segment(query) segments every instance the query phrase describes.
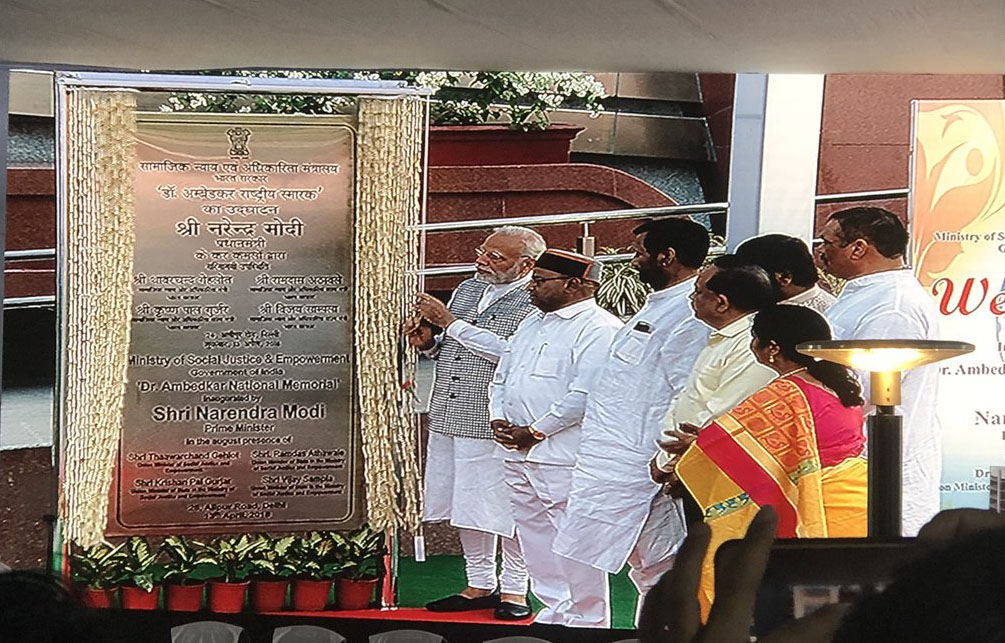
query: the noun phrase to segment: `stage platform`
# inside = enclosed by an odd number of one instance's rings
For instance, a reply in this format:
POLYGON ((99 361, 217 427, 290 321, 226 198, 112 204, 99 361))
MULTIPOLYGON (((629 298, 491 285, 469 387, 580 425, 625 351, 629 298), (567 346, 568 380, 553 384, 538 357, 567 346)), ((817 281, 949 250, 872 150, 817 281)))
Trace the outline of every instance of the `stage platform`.
POLYGON ((634 632, 626 630, 600 630, 569 628, 551 625, 536 625, 528 622, 506 623, 492 620, 490 611, 469 613, 465 622, 428 619, 430 613, 420 609, 374 610, 349 611, 220 614, 206 611, 191 613, 163 611, 110 610, 94 610, 95 616, 101 620, 109 643, 170 643, 170 628, 181 624, 209 620, 230 623, 244 628, 241 643, 271 643, 275 628, 301 624, 327 628, 346 637, 348 643, 366 643, 371 634, 401 629, 417 629, 441 634, 449 643, 482 643, 503 637, 520 635, 538 637, 552 643, 609 643, 634 638, 634 632), (422 620, 411 620, 421 613, 422 620))

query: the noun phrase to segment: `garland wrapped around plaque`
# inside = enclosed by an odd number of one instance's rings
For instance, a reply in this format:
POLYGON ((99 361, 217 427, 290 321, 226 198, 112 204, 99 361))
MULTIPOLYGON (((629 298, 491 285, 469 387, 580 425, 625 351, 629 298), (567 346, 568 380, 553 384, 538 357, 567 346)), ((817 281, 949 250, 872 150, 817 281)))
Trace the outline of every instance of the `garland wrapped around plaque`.
MULTIPOLYGON (((329 116, 165 113, 153 110, 143 75, 60 75, 60 356, 58 423, 61 460, 60 515, 66 540, 85 547, 117 535, 299 531, 353 528, 365 522, 375 529, 417 528, 421 513, 412 391, 402 386, 415 366, 412 352, 402 350, 399 328, 403 308, 417 290, 426 111, 425 98, 410 88, 384 83, 332 87, 347 99, 345 112, 329 116)), ((194 87, 205 90, 213 81, 201 76, 194 87)), ((183 86, 184 77, 171 77, 173 89, 183 86)))

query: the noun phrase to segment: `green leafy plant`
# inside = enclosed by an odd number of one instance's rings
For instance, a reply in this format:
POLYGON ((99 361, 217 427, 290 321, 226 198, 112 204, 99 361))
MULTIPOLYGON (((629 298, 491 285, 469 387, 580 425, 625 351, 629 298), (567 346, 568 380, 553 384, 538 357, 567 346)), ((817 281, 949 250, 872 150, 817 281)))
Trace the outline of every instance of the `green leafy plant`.
POLYGON ((365 526, 357 530, 345 534, 333 533, 332 537, 340 553, 341 567, 339 575, 352 580, 361 580, 379 578, 383 573, 382 557, 386 554, 385 539, 384 534, 365 526))
POLYGON ((142 589, 149 593, 153 590, 154 586, 163 582, 166 572, 166 566, 159 561, 159 549, 152 549, 143 537, 133 536, 126 541, 122 550, 121 579, 121 584, 132 585, 142 589))
POLYGON ((724 236, 713 234, 710 237, 710 248, 702 267, 706 267, 712 263, 715 259, 717 257, 725 254, 726 240, 724 236))
POLYGON ((166 567, 164 581, 177 584, 196 583, 202 580, 193 576, 197 566, 208 566, 214 564, 214 559, 206 553, 206 545, 201 542, 187 539, 182 536, 167 536, 162 543, 161 550, 167 556, 169 561, 166 567))
MULTIPOLYGON (((606 96, 603 85, 590 74, 562 72, 478 72, 395 70, 372 71, 302 70, 218 70, 206 73, 232 76, 308 79, 387 80, 401 81, 434 90, 429 116, 434 124, 477 124, 489 122, 504 122, 514 129, 525 130, 545 129, 550 123, 550 113, 561 107, 583 108, 595 115, 603 110, 603 100, 606 96)), ((236 94, 199 92, 172 94, 162 108, 166 111, 202 111, 215 112, 333 114, 344 113, 354 104, 354 97, 322 94, 236 94)))
MULTIPOLYGON (((651 288, 639 280, 638 273, 630 264, 630 260, 605 262, 602 280, 595 294, 597 304, 623 320, 627 320, 637 313, 644 305, 651 288)), ((599 254, 619 254, 628 253, 629 249, 603 248, 599 254)))
POLYGON ((846 280, 834 276, 819 267, 817 269, 819 285, 836 296, 840 294, 846 284, 846 280))
POLYGON ((274 580, 291 578, 297 573, 297 569, 290 557, 292 551, 297 540, 296 536, 288 536, 276 538, 264 534, 258 537, 261 544, 251 559, 251 577, 255 580, 274 580))
POLYGON ((331 532, 313 532, 295 540, 287 553, 296 578, 304 580, 329 580, 338 575, 343 565, 338 545, 331 532))
POLYGON ((263 545, 262 541, 251 535, 246 534, 241 536, 223 537, 214 540, 206 545, 202 555, 206 562, 212 564, 215 568, 215 572, 211 577, 221 579, 225 582, 241 582, 247 580, 254 569, 253 562, 263 545))
POLYGON ((102 543, 88 548, 79 548, 70 552, 71 566, 71 576, 73 581, 93 589, 108 589, 114 587, 119 581, 122 575, 124 542, 115 547, 102 543))

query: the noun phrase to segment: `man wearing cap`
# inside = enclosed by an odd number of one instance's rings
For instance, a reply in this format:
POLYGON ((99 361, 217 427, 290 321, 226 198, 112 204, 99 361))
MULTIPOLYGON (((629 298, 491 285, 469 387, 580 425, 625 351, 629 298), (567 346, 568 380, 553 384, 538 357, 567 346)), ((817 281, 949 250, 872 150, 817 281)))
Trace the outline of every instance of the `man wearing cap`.
POLYGON ((577 611, 598 606, 573 604, 571 586, 605 586, 606 572, 556 554, 551 551, 558 527, 563 520, 579 444, 587 393, 602 369, 611 341, 623 323, 597 305, 594 295, 602 267, 590 257, 550 248, 538 259, 528 288, 532 302, 541 312, 528 316, 510 339, 495 374, 490 390, 491 425, 502 456, 519 541, 523 548, 532 590, 545 606, 536 622, 583 626, 597 620, 597 615, 577 611))
POLYGON ((701 224, 681 218, 646 221, 634 229, 632 266, 642 281, 653 289, 641 310, 619 330, 612 343, 601 373, 589 392, 567 514, 553 550, 572 561, 578 561, 605 572, 602 584, 573 586, 573 601, 596 618, 585 625, 610 628, 609 591, 606 572, 617 573, 627 562, 631 568, 629 576, 642 596, 671 565, 677 548, 685 535, 681 504, 660 491, 661 486, 650 479, 647 467, 671 399, 682 390, 698 353, 707 341, 708 328, 693 317, 688 298, 709 248, 709 234, 701 224))
POLYGON ((475 252, 476 278, 463 281, 453 293, 448 307, 429 295, 419 293, 415 310, 422 318, 407 321, 405 330, 409 343, 436 360, 428 418, 429 438, 426 451, 424 520, 428 522, 447 521, 457 528, 464 554, 467 585, 460 593, 430 602, 426 608, 440 613, 495 608, 495 618, 513 621, 530 615, 526 602, 527 576, 504 481, 503 462, 495 456, 496 448, 489 422, 488 389, 497 363, 509 337, 525 317, 535 311, 526 289, 536 257, 546 249, 544 239, 531 229, 506 225, 487 237, 475 252), (497 550, 502 549, 502 570, 497 572, 497 550), (430 326, 445 329, 437 337, 430 326))

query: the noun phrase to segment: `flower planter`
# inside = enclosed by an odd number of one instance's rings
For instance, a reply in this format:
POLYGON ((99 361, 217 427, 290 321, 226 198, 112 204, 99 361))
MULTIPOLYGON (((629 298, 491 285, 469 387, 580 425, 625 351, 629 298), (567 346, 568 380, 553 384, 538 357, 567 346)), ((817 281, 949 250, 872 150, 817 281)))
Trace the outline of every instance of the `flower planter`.
POLYGON ((197 612, 202 608, 203 594, 205 583, 198 584, 188 585, 174 584, 166 586, 165 605, 166 609, 174 611, 193 612, 197 612))
POLYGON ((285 606, 287 592, 289 585, 289 581, 285 580, 280 580, 276 581, 254 581, 252 587, 252 605, 255 612, 275 612, 282 611, 285 606))
POLYGON ((515 165, 569 163, 572 140, 585 128, 577 125, 553 123, 547 129, 527 131, 514 130, 506 125, 487 124, 479 125, 444 125, 430 127, 428 165, 436 166, 515 165))
POLYGON ((138 587, 125 586, 121 588, 121 600, 122 608, 126 609, 143 610, 153 610, 157 609, 161 591, 161 586, 155 586, 150 592, 138 587))
POLYGON ((99 589, 88 587, 82 587, 80 590, 81 599, 85 606, 93 608, 111 608, 115 606, 115 593, 118 588, 99 589))
POLYGON ((332 580, 305 580, 299 579, 293 581, 293 589, 292 606, 295 611, 322 611, 326 606, 333 582, 332 580))
POLYGON ((242 611, 249 584, 249 581, 232 583, 210 581, 209 586, 208 604, 211 611, 221 613, 237 613, 242 611))
POLYGON ((357 610, 368 609, 373 601, 374 592, 379 579, 358 579, 338 578, 336 592, 339 609, 350 610, 357 610))

